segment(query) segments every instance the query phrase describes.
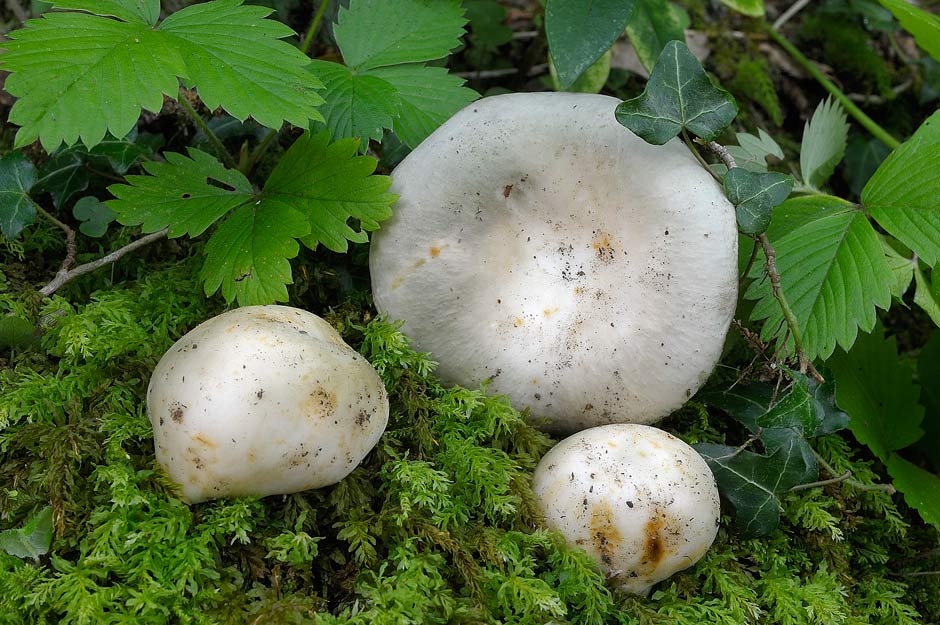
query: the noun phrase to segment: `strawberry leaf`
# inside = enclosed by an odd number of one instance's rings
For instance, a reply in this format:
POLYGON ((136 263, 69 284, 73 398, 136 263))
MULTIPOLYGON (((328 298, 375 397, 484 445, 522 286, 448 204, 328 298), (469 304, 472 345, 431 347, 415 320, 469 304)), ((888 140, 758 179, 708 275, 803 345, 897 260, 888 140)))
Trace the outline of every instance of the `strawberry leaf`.
MULTIPOLYGON (((100 142, 107 132, 122 138, 134 127, 142 109, 159 112, 165 95, 176 98, 181 77, 194 85, 209 108, 221 107, 238 119, 252 115, 259 123, 276 129, 285 120, 300 126, 321 118, 315 107, 323 101, 312 91, 321 85, 304 67, 309 60, 300 51, 280 39, 293 33, 284 25, 264 18, 271 11, 263 7, 241 5, 243 0, 216 0, 182 9, 155 28, 141 19, 150 15, 150 7, 126 1, 103 3, 101 10, 130 22, 86 13, 53 12, 28 22, 27 27, 12 32, 1 59, 3 69, 13 73, 6 79, 6 90, 19 98, 10 113, 10 121, 20 125, 15 145, 24 146, 38 138, 49 153, 63 142, 70 145, 81 139, 88 148, 100 142)), ((61 6, 94 10, 91 2, 68 2, 61 6)))

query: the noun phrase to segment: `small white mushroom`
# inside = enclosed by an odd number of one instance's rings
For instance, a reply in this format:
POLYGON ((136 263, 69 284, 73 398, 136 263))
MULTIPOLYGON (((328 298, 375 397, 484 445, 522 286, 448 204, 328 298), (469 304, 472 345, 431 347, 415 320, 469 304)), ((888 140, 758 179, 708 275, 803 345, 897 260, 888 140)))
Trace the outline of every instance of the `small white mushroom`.
POLYGON ((581 547, 593 556, 612 582, 629 592, 645 595, 654 584, 694 564, 705 554, 717 534, 720 510, 719 495, 712 472, 698 453, 676 437, 654 427, 632 424, 615 424, 584 430, 563 440, 544 456, 534 474, 533 487, 548 526, 559 531, 571 545, 581 547))
POLYGON ((375 305, 394 319, 401 319, 416 348, 433 353, 443 380, 474 388, 491 379, 491 389, 548 421, 546 429, 566 433, 610 422, 652 423, 678 408, 704 383, 718 359, 736 303, 737 235, 734 211, 720 187, 677 139, 664 146, 650 146, 615 121, 616 99, 594 94, 526 93, 483 98, 459 112, 418 147, 394 170, 392 191, 400 195, 393 218, 374 235, 370 259, 375 305))
POLYGON ((292 493, 337 483, 352 471, 379 440, 387 423, 389 411, 386 389, 370 363, 348 346, 327 322, 307 311, 281 306, 251 306, 229 311, 202 323, 175 343, 159 362, 150 381, 147 398, 148 415, 153 427, 157 460, 171 478, 179 484, 182 497, 192 503, 223 496, 261 496, 292 493))

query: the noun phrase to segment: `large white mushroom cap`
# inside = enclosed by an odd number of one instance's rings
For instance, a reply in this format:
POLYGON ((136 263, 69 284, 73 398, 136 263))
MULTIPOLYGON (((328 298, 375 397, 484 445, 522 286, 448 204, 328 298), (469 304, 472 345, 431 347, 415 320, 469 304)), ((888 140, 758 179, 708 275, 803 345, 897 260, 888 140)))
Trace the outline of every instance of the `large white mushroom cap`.
POLYGON ((283 306, 249 306, 226 312, 197 326, 173 345, 154 369, 147 395, 148 416, 153 426, 157 461, 180 487, 183 498, 194 503, 215 497, 284 494, 335 484, 350 473, 377 443, 387 424, 389 409, 385 387, 368 361, 352 349, 326 321, 307 311, 283 306))
POLYGON ((664 146, 650 146, 615 121, 616 99, 607 96, 563 93, 506 94, 479 100, 456 114, 413 151, 394 171, 392 191, 400 195, 394 216, 373 238, 370 263, 377 309, 404 322, 404 329, 418 349, 432 352, 444 380, 472 387, 491 379, 493 389, 548 420, 547 429, 566 432, 612 422, 651 423, 681 406, 702 385, 717 361, 735 307, 737 238, 734 211, 720 187, 677 139, 664 146))
POLYGON ((633 424, 614 424, 584 430, 560 442, 543 457, 534 474, 533 488, 548 525, 563 534, 569 543, 582 548, 591 554, 616 585, 630 592, 644 595, 656 583, 694 564, 705 554, 717 534, 720 510, 719 494, 711 469, 696 451, 671 434, 649 426, 633 424))

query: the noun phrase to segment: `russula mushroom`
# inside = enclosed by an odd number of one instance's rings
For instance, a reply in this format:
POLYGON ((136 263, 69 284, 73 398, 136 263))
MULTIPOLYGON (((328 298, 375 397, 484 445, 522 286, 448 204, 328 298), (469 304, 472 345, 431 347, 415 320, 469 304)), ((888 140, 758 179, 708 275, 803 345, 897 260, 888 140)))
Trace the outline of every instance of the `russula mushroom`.
POLYGON ((460 111, 423 142, 394 170, 392 191, 400 196, 394 216, 373 238, 370 262, 375 303, 379 310, 405 322, 403 328, 419 350, 432 352, 443 380, 471 387, 490 381, 491 389, 546 420, 545 429, 563 433, 612 422, 651 423, 678 408, 702 386, 718 359, 735 306, 737 237, 734 210, 720 187, 677 139, 663 146, 651 146, 615 122, 616 99, 600 95, 561 93, 524 93, 483 98, 460 111))
POLYGON ((387 425, 389 410, 385 387, 370 364, 344 342, 338 333, 324 320, 309 312, 284 306, 250 306, 229 311, 204 322, 178 340, 160 360, 152 375, 147 396, 148 415, 153 427, 157 460, 171 478, 179 484, 182 497, 193 504, 215 497, 284 494, 335 484, 349 474, 376 444, 387 425))
POLYGON ((654 584, 694 564, 705 554, 717 534, 720 510, 719 495, 713 475, 707 464, 695 450, 667 432, 649 426, 633 424, 613 424, 584 430, 560 442, 543 457, 534 474, 533 487, 548 526, 560 532, 570 544, 580 547, 592 555, 614 584, 629 592, 645 595, 654 584))

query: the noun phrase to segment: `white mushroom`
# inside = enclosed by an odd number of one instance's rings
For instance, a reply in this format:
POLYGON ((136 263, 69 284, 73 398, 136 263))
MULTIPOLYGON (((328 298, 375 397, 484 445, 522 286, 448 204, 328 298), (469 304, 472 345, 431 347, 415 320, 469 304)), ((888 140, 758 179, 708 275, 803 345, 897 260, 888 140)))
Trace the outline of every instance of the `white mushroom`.
POLYGON ((491 388, 548 421, 546 429, 567 432, 610 422, 651 423, 681 406, 704 382, 717 362, 735 306, 737 236, 734 211, 720 187, 677 139, 664 146, 650 146, 614 121, 617 100, 606 96, 562 93, 506 94, 479 100, 455 115, 408 156, 393 173, 392 191, 400 195, 394 217, 374 236, 370 262, 375 302, 379 310, 400 321, 418 349, 432 352, 443 380, 472 387, 491 379, 491 388))
POLYGON ((654 584, 692 565, 702 557, 713 542, 718 529, 720 508, 717 486, 708 465, 693 449, 672 435, 653 427, 633 424, 615 424, 584 430, 560 442, 543 457, 534 474, 533 487, 548 526, 559 531, 570 544, 579 546, 591 554, 616 585, 629 592, 645 595, 654 584))
POLYGON ((329 324, 310 312, 283 306, 252 306, 232 310, 204 322, 177 341, 158 363, 151 379, 147 397, 148 414, 153 427, 157 461, 180 487, 184 500, 194 503, 215 497, 284 494, 335 484, 349 474, 377 443, 387 423, 389 410, 386 391, 376 372, 364 358, 349 347, 329 324))

